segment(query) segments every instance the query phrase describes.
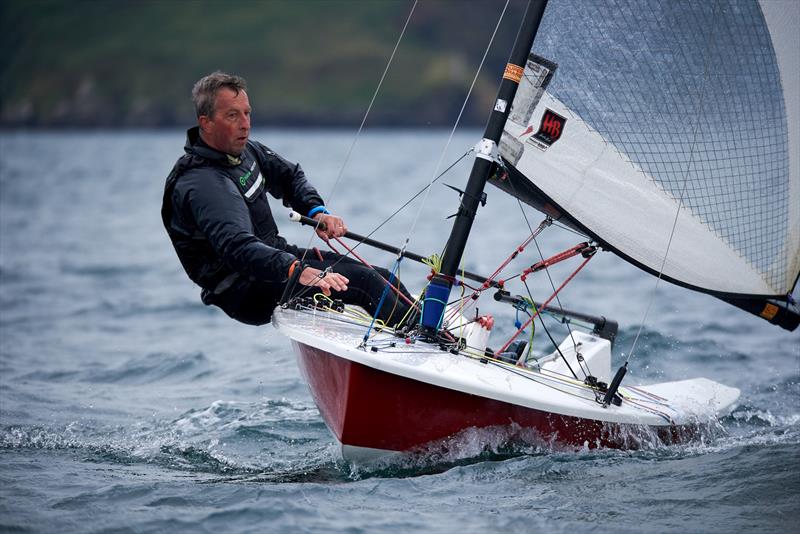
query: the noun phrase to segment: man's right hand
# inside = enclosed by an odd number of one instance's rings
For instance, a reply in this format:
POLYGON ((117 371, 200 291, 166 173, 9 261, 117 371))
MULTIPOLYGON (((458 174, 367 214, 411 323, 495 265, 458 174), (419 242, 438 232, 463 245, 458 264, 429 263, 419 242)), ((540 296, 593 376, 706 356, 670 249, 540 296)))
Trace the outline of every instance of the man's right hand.
POLYGON ((343 291, 347 290, 348 279, 342 275, 334 272, 328 272, 324 277, 320 278, 321 270, 310 267, 306 267, 301 273, 298 280, 301 285, 319 287, 326 296, 331 296, 331 290, 336 291, 343 291))
POLYGON ((341 237, 347 233, 347 228, 342 218, 333 214, 319 213, 314 215, 313 219, 325 227, 325 231, 321 229, 321 227, 316 230, 319 237, 326 241, 329 239, 341 237))

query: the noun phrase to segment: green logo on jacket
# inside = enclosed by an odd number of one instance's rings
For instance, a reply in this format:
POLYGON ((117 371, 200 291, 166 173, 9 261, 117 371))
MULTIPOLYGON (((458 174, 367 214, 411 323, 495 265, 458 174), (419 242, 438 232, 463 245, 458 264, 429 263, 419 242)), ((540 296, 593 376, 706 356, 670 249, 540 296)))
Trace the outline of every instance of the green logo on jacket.
POLYGON ((246 186, 247 181, 251 175, 253 171, 249 171, 240 177, 239 181, 242 187, 246 186))

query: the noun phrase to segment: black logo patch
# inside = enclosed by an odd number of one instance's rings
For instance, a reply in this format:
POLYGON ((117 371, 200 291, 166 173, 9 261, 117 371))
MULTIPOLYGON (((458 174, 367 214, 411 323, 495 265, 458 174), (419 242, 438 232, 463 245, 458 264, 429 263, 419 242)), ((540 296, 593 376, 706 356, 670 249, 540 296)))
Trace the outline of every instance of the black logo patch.
POLYGON ((545 145, 550 146, 558 140, 561 136, 567 119, 561 116, 549 109, 546 109, 541 121, 540 127, 537 133, 532 136, 534 138, 545 145))

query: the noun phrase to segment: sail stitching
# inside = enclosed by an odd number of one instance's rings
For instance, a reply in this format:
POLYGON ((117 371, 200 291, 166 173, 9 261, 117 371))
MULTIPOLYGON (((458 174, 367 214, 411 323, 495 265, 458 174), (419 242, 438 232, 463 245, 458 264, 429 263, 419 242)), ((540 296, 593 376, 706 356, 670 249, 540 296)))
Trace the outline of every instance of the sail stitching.
MULTIPOLYGON (((706 83, 709 77, 710 50, 714 39, 716 26, 712 25, 704 52, 704 72, 698 105, 698 109, 694 116, 698 118, 693 127, 693 137, 690 149, 681 192, 663 259, 652 291, 646 308, 630 350, 625 360, 625 367, 633 356, 635 348, 650 311, 654 302, 657 289, 661 281, 681 211, 683 207, 684 195, 686 191, 692 166, 694 161, 695 149, 700 128, 700 117, 705 103, 706 89, 706 83)), ((719 2, 714 3, 713 13, 716 13, 719 2)))
MULTIPOLYGON (((553 4, 553 17, 568 15, 576 20, 597 20, 591 24, 577 22, 572 32, 544 34, 540 51, 561 66, 548 90, 584 118, 590 130, 600 132, 603 143, 610 142, 646 171, 671 200, 677 199, 684 183, 682 171, 686 163, 703 70, 703 51, 711 26, 717 27, 711 66, 694 166, 684 198, 684 214, 691 212, 704 227, 689 235, 738 252, 730 261, 735 270, 751 265, 742 276, 721 268, 693 270, 693 265, 674 245, 663 276, 708 293, 758 296, 784 294, 798 275, 784 251, 792 241, 787 190, 791 190, 784 97, 780 82, 783 77, 758 2, 721 2, 712 18, 713 5, 684 0, 653 4, 653 11, 641 12, 633 1, 621 0, 608 4, 580 3, 567 9, 553 4), (702 272, 714 272, 710 280, 695 277, 702 272), (612 10, 619 10, 624 16, 607 17, 612 10)), ((664 245, 659 244, 651 262, 635 251, 625 250, 624 254, 656 273, 664 245)), ((665 210, 663 239, 668 236, 674 206, 665 210)), ((603 236, 610 242, 626 238, 625 231, 603 236)), ((603 209, 594 214, 602 219, 603 209)))

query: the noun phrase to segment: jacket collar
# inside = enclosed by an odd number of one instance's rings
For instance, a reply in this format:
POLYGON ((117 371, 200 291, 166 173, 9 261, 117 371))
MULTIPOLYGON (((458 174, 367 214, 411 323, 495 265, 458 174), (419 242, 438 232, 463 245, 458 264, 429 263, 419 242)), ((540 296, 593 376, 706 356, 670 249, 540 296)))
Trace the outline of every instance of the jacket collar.
POLYGON ((215 149, 206 144, 199 135, 199 125, 188 129, 186 141, 184 149, 187 154, 197 156, 219 164, 235 167, 242 163, 242 159, 241 155, 238 157, 226 154, 215 149))

